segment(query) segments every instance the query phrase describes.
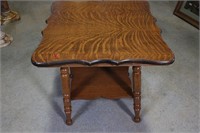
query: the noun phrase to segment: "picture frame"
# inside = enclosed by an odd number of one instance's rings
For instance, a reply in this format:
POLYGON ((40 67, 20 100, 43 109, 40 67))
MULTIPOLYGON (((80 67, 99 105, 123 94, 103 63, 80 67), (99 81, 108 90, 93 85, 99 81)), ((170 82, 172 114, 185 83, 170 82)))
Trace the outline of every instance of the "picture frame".
POLYGON ((188 1, 178 1, 174 11, 173 14, 187 22, 195 27, 199 29, 199 1, 192 1, 186 0, 188 1))

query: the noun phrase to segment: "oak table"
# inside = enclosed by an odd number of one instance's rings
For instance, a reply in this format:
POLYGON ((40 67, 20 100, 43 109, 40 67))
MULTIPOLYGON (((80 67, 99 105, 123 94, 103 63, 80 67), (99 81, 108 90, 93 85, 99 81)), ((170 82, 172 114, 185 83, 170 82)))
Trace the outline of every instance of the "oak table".
POLYGON ((51 10, 52 15, 47 20, 47 27, 42 31, 43 37, 38 47, 34 52, 32 56, 32 62, 35 66, 42 67, 60 67, 63 92, 64 110, 66 114, 66 125, 72 125, 71 112, 71 100, 76 99, 92 99, 101 97, 114 99, 124 97, 132 97, 134 100, 134 109, 135 115, 133 119, 136 123, 140 121, 141 100, 141 66, 150 65, 168 65, 174 62, 174 54, 163 40, 160 33, 160 30, 155 23, 155 19, 151 14, 148 2, 144 1, 89 1, 75 2, 64 1, 60 2, 53 2, 51 10), (133 67, 132 81, 133 79, 133 91, 131 88, 131 83, 128 77, 128 68, 133 67))

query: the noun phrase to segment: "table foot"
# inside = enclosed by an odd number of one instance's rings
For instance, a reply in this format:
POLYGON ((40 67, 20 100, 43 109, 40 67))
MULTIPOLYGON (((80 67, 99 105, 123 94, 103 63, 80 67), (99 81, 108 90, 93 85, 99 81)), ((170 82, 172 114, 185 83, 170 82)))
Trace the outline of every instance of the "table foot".
POLYGON ((136 122, 140 122, 141 121, 140 117, 141 103, 141 68, 140 66, 137 66, 133 67, 133 93, 134 105, 134 109, 135 115, 133 120, 136 122))
POLYGON ((134 119, 134 122, 138 123, 142 120, 140 118, 134 117, 133 121, 134 119))
POLYGON ((61 74, 62 86, 63 99, 64 105, 64 111, 66 115, 66 123, 67 125, 71 125, 72 124, 71 113, 71 97, 70 82, 70 77, 69 68, 65 67, 62 67, 60 70, 61 74))
POLYGON ((66 120, 66 124, 70 126, 71 124, 72 126, 72 120, 68 121, 70 120, 66 120))

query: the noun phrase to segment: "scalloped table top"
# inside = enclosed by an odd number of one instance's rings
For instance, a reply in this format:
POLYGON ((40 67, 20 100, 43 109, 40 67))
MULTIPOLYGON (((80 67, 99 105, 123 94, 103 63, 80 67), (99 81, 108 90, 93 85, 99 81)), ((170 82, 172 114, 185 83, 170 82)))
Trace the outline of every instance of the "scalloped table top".
POLYGON ((60 2, 53 2, 51 10, 52 14, 47 21, 47 26, 43 31, 43 38, 37 49, 34 52, 32 56, 32 63, 37 66, 52 66, 69 65, 73 66, 74 64, 85 65, 107 64, 110 65, 128 65, 135 64, 142 65, 146 64, 153 65, 166 65, 174 62, 174 54, 163 40, 160 33, 160 30, 155 23, 155 19, 151 14, 148 2, 146 1, 95 1, 85 2, 87 1, 77 2, 62 1, 60 2))

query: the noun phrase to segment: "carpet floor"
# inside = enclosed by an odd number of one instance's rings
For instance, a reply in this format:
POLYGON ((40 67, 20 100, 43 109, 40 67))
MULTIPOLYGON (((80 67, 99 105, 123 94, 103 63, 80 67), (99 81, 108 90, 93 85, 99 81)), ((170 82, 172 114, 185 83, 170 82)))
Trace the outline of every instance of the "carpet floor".
POLYGON ((73 126, 65 126, 65 115, 64 115, 59 72, 59 68, 37 68, 31 64, 31 55, 41 40, 41 32, 46 26, 45 21, 50 14, 51 1, 9 1, 11 9, 19 12, 22 20, 0 27, 3 31, 13 36, 14 40, 11 45, 1 48, 1 71, 0 75, 1 81, 0 95, 1 111, 0 124, 2 133, 7 132, 149 132, 199 132, 199 30, 177 17, 173 15, 173 11, 177 2, 171 1, 160 2, 158 1, 150 1, 150 5, 152 13, 157 19, 157 24, 162 30, 162 37, 175 54, 176 60, 172 65, 166 66, 147 66, 142 68, 142 120, 139 124, 132 121, 133 114, 133 103, 132 99, 128 99, 110 100, 106 99, 88 100, 78 100, 72 101, 72 112, 73 126))

